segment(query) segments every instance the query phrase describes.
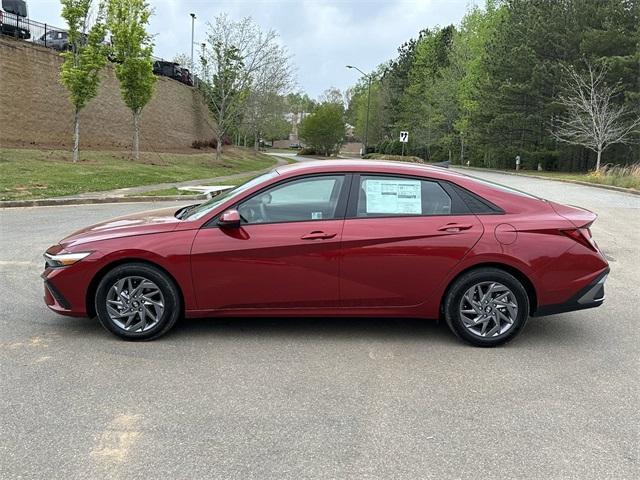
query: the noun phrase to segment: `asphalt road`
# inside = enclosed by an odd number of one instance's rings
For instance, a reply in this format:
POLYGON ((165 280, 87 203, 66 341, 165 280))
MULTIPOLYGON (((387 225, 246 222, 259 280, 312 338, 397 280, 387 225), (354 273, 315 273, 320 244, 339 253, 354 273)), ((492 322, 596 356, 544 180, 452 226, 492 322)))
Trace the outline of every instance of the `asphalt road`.
POLYGON ((640 196, 549 181, 482 173, 486 177, 559 201, 585 206, 601 215, 592 231, 609 258, 613 269, 607 284, 607 301, 602 308, 531 320, 520 337, 501 349, 478 349, 461 344, 443 326, 430 321, 306 319, 186 320, 160 341, 140 344, 123 342, 106 333, 95 320, 62 318, 48 311, 42 303, 41 252, 73 229, 111 216, 146 209, 152 205, 130 204, 7 209, 0 212, 0 478, 50 479, 150 478, 291 479, 445 479, 452 478, 611 479, 638 478, 639 408, 640 196))

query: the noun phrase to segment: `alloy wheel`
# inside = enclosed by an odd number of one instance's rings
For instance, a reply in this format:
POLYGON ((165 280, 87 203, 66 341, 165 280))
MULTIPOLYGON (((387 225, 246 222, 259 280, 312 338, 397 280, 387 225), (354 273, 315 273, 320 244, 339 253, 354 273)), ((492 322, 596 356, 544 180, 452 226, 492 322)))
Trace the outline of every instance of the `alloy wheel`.
POLYGON ((461 320, 468 331, 479 337, 493 337, 503 334, 512 328, 517 319, 518 309, 518 302, 513 292, 506 286, 498 282, 484 281, 474 285, 465 292, 461 299, 459 309, 461 320))
POLYGON ((127 276, 120 279, 109 288, 106 299, 106 307, 108 315, 115 325, 128 332, 145 332, 154 327, 162 317, 165 306, 164 297, 159 287, 153 281, 141 276, 127 276))

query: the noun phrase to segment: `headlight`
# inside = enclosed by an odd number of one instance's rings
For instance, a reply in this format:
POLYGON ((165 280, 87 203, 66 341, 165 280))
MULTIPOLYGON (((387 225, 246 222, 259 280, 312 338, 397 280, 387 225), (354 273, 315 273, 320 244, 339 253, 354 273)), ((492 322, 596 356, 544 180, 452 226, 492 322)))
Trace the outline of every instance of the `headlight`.
POLYGON ((92 253, 90 252, 80 252, 76 253, 65 253, 51 254, 45 253, 44 256, 47 266, 53 268, 63 267, 72 265, 83 259, 92 253))

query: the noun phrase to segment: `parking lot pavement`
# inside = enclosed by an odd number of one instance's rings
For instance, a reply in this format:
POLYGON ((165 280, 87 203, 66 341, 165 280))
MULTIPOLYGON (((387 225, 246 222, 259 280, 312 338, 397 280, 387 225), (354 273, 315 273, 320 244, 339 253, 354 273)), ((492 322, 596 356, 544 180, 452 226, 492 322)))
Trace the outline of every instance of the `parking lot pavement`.
POLYGON ((474 173, 554 200, 588 207, 601 215, 593 227, 595 238, 610 259, 612 270, 607 286, 607 302, 601 308, 530 320, 522 335, 503 348, 479 349, 460 344, 442 325, 427 321, 354 319, 186 320, 160 341, 139 344, 123 342, 106 333, 95 320, 62 318, 48 311, 42 303, 41 252, 71 230, 108 217, 154 207, 140 204, 97 205, 0 210, 0 477, 49 479, 124 478, 316 479, 521 478, 638 478, 639 372, 640 197, 583 186, 489 173, 474 173))

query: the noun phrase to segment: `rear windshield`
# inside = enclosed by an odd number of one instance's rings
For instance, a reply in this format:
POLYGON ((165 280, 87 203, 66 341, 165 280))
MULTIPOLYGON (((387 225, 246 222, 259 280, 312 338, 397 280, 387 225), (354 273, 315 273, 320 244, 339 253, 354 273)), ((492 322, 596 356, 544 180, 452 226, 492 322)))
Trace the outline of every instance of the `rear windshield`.
POLYGON ((23 17, 27 17, 27 6, 25 1, 21 0, 2 0, 2 9, 7 12, 23 17))

